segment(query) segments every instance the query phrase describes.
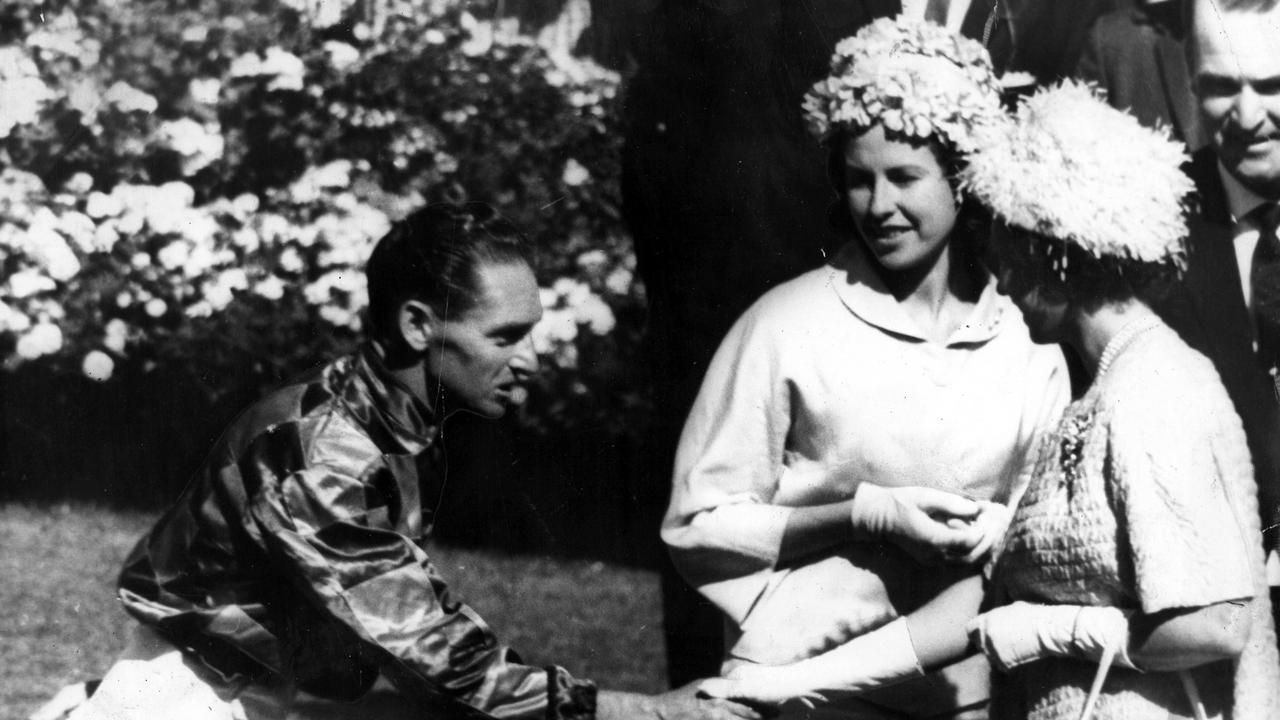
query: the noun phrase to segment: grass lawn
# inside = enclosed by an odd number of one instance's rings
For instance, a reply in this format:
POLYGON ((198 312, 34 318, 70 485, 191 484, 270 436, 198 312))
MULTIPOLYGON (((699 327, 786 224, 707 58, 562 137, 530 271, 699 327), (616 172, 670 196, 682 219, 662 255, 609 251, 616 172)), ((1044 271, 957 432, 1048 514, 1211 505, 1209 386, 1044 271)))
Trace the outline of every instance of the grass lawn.
MULTIPOLYGON (((0 505, 0 632, 0 720, 19 720, 66 683, 101 676, 121 647, 130 621, 113 600, 114 579, 124 555, 149 525, 152 516, 80 506, 33 507, 22 505, 0 505)), ((504 642, 519 650, 528 664, 559 664, 608 688, 654 692, 665 688, 658 579, 655 573, 590 562, 534 557, 515 557, 455 548, 434 548, 431 553, 442 574, 452 582, 457 595, 483 615, 504 642)))

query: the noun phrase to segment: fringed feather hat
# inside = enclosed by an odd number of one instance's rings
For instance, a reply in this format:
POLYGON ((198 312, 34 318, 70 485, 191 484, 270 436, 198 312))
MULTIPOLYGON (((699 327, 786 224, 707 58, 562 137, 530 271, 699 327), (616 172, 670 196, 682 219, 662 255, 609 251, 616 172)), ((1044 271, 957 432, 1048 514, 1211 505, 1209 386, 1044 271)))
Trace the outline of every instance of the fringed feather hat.
MULTIPOLYGON (((984 136, 981 148, 971 155, 961 178, 966 189, 1007 225, 1053 241, 1073 244, 1100 260, 1169 263, 1180 269, 1185 264, 1186 215, 1188 198, 1195 186, 1180 168, 1188 160, 1185 146, 1171 139, 1167 130, 1144 127, 1131 115, 1108 105, 1091 86, 1069 80, 1023 99, 1011 124, 1001 133, 984 136)), ((1062 276, 1066 267, 1057 267, 1062 276)))

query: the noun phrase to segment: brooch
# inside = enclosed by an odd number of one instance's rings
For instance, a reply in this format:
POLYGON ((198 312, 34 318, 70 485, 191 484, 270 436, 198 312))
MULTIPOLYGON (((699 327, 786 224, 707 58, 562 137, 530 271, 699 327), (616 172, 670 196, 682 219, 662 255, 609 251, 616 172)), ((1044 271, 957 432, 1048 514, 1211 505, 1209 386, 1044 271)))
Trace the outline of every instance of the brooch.
POLYGON ((1083 460, 1085 438, 1093 426, 1096 412, 1092 411, 1064 417, 1060 429, 1059 462, 1065 480, 1073 486, 1080 478, 1081 467, 1083 460))

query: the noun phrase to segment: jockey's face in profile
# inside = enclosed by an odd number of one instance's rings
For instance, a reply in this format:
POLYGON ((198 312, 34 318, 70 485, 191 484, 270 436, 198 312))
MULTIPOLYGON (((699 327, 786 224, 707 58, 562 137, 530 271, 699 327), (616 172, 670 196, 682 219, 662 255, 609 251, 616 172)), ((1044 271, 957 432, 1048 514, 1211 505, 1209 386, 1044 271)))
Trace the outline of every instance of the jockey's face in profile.
POLYGON ((435 397, 439 398, 444 412, 466 409, 491 418, 501 417, 508 406, 523 402, 527 394, 525 385, 538 367, 529 333, 543 314, 533 270, 524 262, 481 263, 476 267, 474 303, 456 314, 445 312, 430 314, 431 337, 426 356, 426 375, 437 383, 435 397))

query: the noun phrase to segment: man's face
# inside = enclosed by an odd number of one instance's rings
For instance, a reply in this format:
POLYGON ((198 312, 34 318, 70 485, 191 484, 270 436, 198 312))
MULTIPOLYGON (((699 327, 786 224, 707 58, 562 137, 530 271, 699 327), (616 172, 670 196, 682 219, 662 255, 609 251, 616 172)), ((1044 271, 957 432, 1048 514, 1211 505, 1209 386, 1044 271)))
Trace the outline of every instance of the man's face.
POLYGON ((1226 11, 1210 0, 1198 0, 1191 56, 1193 82, 1202 113, 1212 133, 1211 141, 1224 167, 1248 188, 1265 197, 1280 197, 1280 9, 1263 12, 1249 11, 1226 11))
POLYGON ((541 318, 542 310, 536 280, 530 267, 522 262, 480 265, 477 271, 475 304, 464 312, 436 318, 427 359, 427 376, 436 381, 444 412, 466 408, 491 419, 503 416, 507 406, 522 403, 526 395, 525 384, 536 370, 537 360, 529 335, 532 328, 541 318))

